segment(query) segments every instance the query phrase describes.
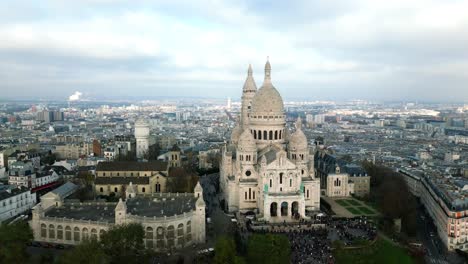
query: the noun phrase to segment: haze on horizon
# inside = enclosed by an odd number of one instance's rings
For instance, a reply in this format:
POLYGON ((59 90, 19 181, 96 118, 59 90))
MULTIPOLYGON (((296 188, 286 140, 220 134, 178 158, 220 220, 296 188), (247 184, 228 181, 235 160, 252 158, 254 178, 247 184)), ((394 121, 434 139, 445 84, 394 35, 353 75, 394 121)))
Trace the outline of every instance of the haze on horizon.
POLYGON ((227 97, 239 98, 249 62, 252 63, 257 87, 261 87, 265 57, 270 56, 273 82, 284 98, 302 98, 322 100, 368 99, 373 100, 468 101, 468 1, 403 0, 381 1, 362 0, 352 1, 225 1, 207 0, 137 1, 86 0, 78 1, 36 1, 12 0, 3 2, 0 11, 0 98, 67 98, 79 90, 87 98, 111 98, 168 96, 227 97))

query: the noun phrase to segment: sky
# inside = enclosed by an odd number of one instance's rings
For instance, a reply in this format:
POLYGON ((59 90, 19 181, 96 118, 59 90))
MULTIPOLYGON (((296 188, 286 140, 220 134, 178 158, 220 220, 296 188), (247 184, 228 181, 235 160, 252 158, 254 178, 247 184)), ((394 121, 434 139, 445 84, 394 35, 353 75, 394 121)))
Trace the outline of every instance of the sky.
POLYGON ((252 64, 256 84, 261 87, 264 65, 268 55, 272 68, 272 82, 285 99, 332 100, 362 99, 375 100, 468 102, 468 1, 446 0, 435 1, 429 0, 355 0, 351 1, 313 0, 266 1, 176 0, 167 1, 71 0, 5 0, 0 5, 0 98, 66 99, 77 92, 81 93, 81 98, 96 99, 141 98, 190 96, 240 99, 243 84, 246 77, 248 65, 252 64))

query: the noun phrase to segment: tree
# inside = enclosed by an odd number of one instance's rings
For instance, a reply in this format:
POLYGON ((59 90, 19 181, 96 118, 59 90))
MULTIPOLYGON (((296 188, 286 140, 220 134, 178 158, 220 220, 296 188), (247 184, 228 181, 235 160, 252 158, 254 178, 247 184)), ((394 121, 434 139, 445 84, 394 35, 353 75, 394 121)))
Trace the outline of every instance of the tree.
POLYGON ((32 231, 27 222, 20 221, 11 225, 0 225, 0 263, 27 263, 29 257, 26 251, 27 244, 32 241, 33 237, 32 231))
POLYGON ((249 263, 262 263, 277 264, 290 263, 290 245, 289 241, 287 237, 283 235, 269 234, 264 235, 262 234, 253 234, 248 241, 248 259, 247 257, 249 263))
POLYGON ((392 169, 382 166, 372 164, 364 161, 363 166, 366 170, 367 174, 371 176, 371 186, 370 201, 376 203, 383 216, 382 223, 383 228, 388 231, 393 229, 393 220, 396 219, 401 218, 402 222, 402 231, 409 235, 413 235, 415 230, 416 220, 416 200, 409 190, 402 175, 392 169))
POLYGON ((157 143, 150 146, 149 145, 148 152, 144 155, 147 160, 157 160, 158 156, 160 155, 161 149, 160 145, 157 143))
POLYGON ((144 230, 142 224, 132 223, 128 224, 118 225, 111 228, 101 236, 101 243, 104 253, 109 256, 112 263, 143 263, 148 262, 147 259, 148 255, 144 245, 144 230))
POLYGON ((57 159, 55 154, 50 151, 45 155, 45 156, 41 158, 42 163, 46 165, 53 165, 55 163, 56 159, 57 159))
POLYGON ((123 155, 117 155, 116 159, 114 160, 119 161, 136 161, 136 153, 133 151, 128 151, 125 155, 121 154, 123 155))
POLYGON ((83 263, 96 264, 105 264, 110 263, 110 257, 105 254, 100 243, 97 240, 93 239, 91 240, 86 240, 71 250, 65 252, 58 260, 58 264, 79 264, 83 263))
POLYGON ((198 182, 199 178, 197 174, 193 172, 189 171, 186 168, 180 167, 176 168, 171 168, 169 172, 168 183, 167 181, 168 192, 177 192, 181 193, 188 192, 188 193, 192 192, 198 182))
POLYGON ((214 263, 217 264, 241 264, 246 262, 241 258, 242 257, 237 256, 236 247, 234 240, 232 238, 225 236, 223 236, 219 238, 218 239, 215 246, 215 252, 214 263))

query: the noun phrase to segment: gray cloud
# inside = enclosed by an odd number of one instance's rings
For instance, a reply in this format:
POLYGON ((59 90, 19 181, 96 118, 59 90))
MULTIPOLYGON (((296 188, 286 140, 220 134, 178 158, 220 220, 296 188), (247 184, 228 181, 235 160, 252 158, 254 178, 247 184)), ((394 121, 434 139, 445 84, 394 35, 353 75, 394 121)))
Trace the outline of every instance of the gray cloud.
POLYGON ((128 1, 89 0, 85 1, 43 1, 40 6, 32 1, 15 1, 0 9, 0 86, 3 96, 53 96, 65 98, 77 90, 94 97, 159 96, 188 96, 239 97, 248 63, 253 63, 256 82, 261 86, 263 66, 267 54, 271 58, 274 82, 285 98, 306 97, 312 99, 339 99, 428 100, 459 101, 468 100, 468 60, 468 20, 463 12, 468 6, 467 2, 428 1, 423 5, 418 1, 392 1, 377 4, 373 1, 290 1, 284 2, 254 1, 182 1, 128 1))

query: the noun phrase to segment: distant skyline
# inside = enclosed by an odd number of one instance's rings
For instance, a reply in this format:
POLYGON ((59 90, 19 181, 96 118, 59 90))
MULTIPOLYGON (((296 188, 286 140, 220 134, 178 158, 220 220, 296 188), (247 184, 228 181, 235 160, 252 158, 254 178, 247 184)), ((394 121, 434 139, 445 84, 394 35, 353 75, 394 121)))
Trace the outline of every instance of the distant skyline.
POLYGON ((252 64, 256 83, 259 88, 263 80, 263 68, 268 55, 272 66, 272 82, 285 99, 332 100, 358 99, 388 101, 423 101, 468 102, 468 1, 399 0, 385 1, 358 0, 354 1, 232 1, 200 0, 143 1, 97 0, 65 1, 16 1, 3 1, 0 12, 0 99, 62 99, 73 98, 110 99, 171 97, 186 96, 239 99, 246 75, 248 64, 252 64))

